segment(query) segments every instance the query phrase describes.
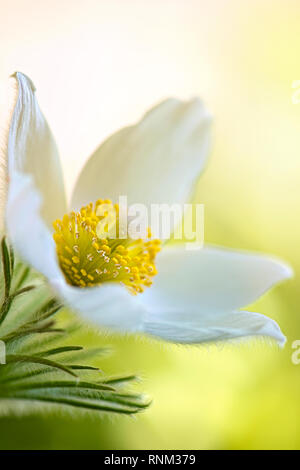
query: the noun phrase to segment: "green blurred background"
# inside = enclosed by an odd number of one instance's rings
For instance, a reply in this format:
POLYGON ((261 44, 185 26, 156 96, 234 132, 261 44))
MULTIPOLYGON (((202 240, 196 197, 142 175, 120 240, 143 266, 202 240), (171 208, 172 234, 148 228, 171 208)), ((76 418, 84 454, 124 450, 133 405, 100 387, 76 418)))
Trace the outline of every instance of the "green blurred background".
MULTIPOLYGON (((184 97, 201 95, 215 116, 214 145, 208 167, 199 182, 196 200, 205 204, 205 242, 274 254, 288 261, 295 269, 295 278, 272 291, 250 308, 277 319, 288 340, 284 349, 255 341, 234 346, 188 347, 169 346, 149 339, 109 337, 101 338, 101 344, 110 344, 116 352, 99 364, 106 373, 137 372, 144 378, 138 389, 147 391, 153 399, 151 409, 134 418, 97 418, 68 416, 7 418, 0 420, 0 448, 102 449, 300 448, 300 367, 291 363, 292 342, 300 337, 300 294, 298 274, 300 267, 300 228, 299 213, 300 191, 300 103, 293 103, 293 82, 300 79, 300 0, 181 0, 43 0, 1 0, 0 59, 0 78, 3 84, 8 75, 18 69, 30 75, 38 89, 39 100, 56 136, 63 160, 68 191, 86 158, 102 139, 117 128, 135 120, 151 105, 169 95, 184 97)), ((91 333, 81 339, 86 343, 96 341, 91 333)))

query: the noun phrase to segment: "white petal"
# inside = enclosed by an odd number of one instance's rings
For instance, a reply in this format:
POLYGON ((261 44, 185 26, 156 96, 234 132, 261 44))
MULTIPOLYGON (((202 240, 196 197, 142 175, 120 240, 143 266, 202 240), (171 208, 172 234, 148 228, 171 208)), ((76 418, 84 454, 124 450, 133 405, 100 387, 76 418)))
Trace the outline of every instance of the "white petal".
POLYGON ((67 284, 57 262, 55 246, 51 233, 40 216, 41 197, 35 188, 31 177, 15 172, 11 181, 7 207, 9 214, 7 226, 9 238, 20 255, 25 261, 47 277, 56 294, 71 308, 81 314, 81 318, 91 322, 100 327, 109 327, 122 332, 139 331, 142 325, 142 316, 146 309, 138 304, 137 298, 130 295, 124 287, 116 284, 109 284, 99 287, 82 289, 71 286, 67 284))
POLYGON ((14 247, 23 260, 50 279, 57 278, 62 276, 60 269, 57 262, 55 244, 50 231, 46 225, 40 214, 40 209, 42 202, 41 196, 34 186, 33 177, 29 175, 22 174, 14 171, 10 181, 7 205, 6 210, 7 232, 10 239, 14 247))
POLYGON ((61 280, 51 282, 54 289, 70 308, 81 314, 81 318, 101 328, 106 327, 122 333, 127 332, 141 331, 143 315, 145 315, 145 308, 139 304, 138 297, 132 296, 122 285, 111 283, 107 283, 97 287, 83 288, 74 287, 61 280))
POLYGON ((291 269, 281 262, 266 256, 215 248, 207 248, 197 251, 186 251, 181 245, 176 247, 167 247, 157 256, 157 264, 158 274, 155 279, 152 287, 142 294, 142 301, 150 307, 151 311, 163 312, 191 311, 199 316, 199 322, 202 315, 230 312, 248 305, 253 302, 276 283, 288 278, 292 275, 291 269))
POLYGON ((4 230, 5 220, 5 211, 8 188, 8 171, 7 152, 9 133, 14 110, 18 96, 18 92, 15 79, 10 79, 5 85, 0 83, 0 156, 0 231, 4 230))
POLYGON ((189 102, 183 102, 173 99, 169 99, 154 108, 136 125, 123 129, 112 136, 96 150, 83 169, 75 188, 71 203, 72 209, 78 209, 84 204, 102 198, 108 198, 117 203, 119 196, 128 196, 128 204, 137 203, 142 203, 148 206, 152 203, 182 204, 188 200, 198 177, 205 164, 210 144, 210 116, 201 102, 196 99, 189 102))
POLYGON ((43 197, 41 211, 44 218, 49 225, 58 217, 61 217, 66 211, 66 205, 63 181, 59 158, 56 146, 50 130, 46 121, 38 105, 35 95, 35 90, 34 86, 28 77, 18 72, 15 76, 18 86, 18 97, 11 122, 8 141, 8 168, 9 178, 12 178, 15 171, 33 176, 35 185, 43 197))
POLYGON ((219 342, 238 338, 259 336, 272 338, 282 347, 285 342, 285 338, 276 322, 265 316, 257 313, 242 311, 224 313, 220 315, 208 315, 194 316, 194 318, 186 312, 182 311, 171 315, 166 314, 156 315, 152 315, 145 321, 144 330, 147 333, 170 342, 190 344, 197 344, 211 342, 219 342))
POLYGON ((33 183, 31 176, 14 172, 10 185, 7 207, 9 214, 7 226, 9 238, 20 255, 27 263, 46 276, 55 293, 72 309, 81 314, 81 318, 101 327, 108 327, 123 333, 142 330, 142 316, 145 312, 145 308, 139 304, 137 297, 132 296, 124 287, 118 284, 107 284, 100 287, 82 289, 68 285, 58 265, 56 253, 55 244, 50 231, 44 222, 40 215, 41 198, 33 183))

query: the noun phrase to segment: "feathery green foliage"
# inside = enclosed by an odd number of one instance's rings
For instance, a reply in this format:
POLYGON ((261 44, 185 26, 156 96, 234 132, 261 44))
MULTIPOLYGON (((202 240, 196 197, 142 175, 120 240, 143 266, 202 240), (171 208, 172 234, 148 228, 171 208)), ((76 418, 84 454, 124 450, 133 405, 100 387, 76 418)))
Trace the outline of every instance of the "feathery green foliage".
POLYGON ((41 278, 16 258, 3 237, 1 244, 0 303, 0 344, 5 347, 5 364, 0 364, 0 416, 12 413, 49 412, 56 410, 72 411, 79 410, 89 410, 95 413, 104 412, 129 415, 134 414, 146 408, 148 404, 143 396, 129 392, 124 392, 122 387, 136 379, 134 375, 115 377, 104 377, 102 371, 94 365, 107 350, 101 347, 85 349, 81 346, 70 344, 79 327, 74 320, 65 323, 60 317, 63 313, 63 307, 51 294, 41 278))

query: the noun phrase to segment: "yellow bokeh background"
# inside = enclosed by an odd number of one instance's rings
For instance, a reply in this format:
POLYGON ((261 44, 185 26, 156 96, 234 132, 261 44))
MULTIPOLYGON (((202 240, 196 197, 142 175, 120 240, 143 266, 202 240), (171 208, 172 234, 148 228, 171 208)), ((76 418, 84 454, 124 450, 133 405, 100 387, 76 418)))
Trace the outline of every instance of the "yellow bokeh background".
MULTIPOLYGON (((199 181, 196 200, 205 204, 205 242, 273 254, 289 262, 295 270, 295 279, 277 287, 250 308, 266 314, 278 321, 288 340, 283 351, 267 343, 256 342, 210 347, 178 347, 144 339, 113 337, 102 338, 100 343, 112 345, 116 353, 100 364, 105 372, 138 372, 144 378, 139 388, 147 391, 153 399, 152 408, 135 418, 105 418, 101 421, 86 416, 76 420, 70 416, 7 418, 0 420, 0 448, 200 449, 205 448, 300 448, 300 367, 291 362, 293 340, 300 339, 300 296, 299 281, 300 259, 300 103, 293 102, 293 82, 300 79, 300 0, 63 0, 0 0, 1 11, 0 44, 0 80, 3 85, 9 74, 18 69, 30 76, 37 87, 39 101, 57 139, 69 193, 87 157, 104 138, 122 126, 135 121, 153 104, 168 96, 188 97, 200 95, 214 115, 214 143, 207 169, 199 181)), ((95 340, 85 336, 85 342, 95 340)))

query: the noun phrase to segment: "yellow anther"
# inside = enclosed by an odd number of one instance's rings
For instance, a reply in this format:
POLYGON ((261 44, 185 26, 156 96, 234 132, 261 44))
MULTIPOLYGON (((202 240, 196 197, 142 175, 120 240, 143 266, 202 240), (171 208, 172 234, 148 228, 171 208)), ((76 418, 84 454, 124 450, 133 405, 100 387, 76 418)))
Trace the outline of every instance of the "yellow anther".
POLYGON ((65 226, 69 224, 69 217, 66 213, 63 218, 63 219, 62 223, 63 221, 63 226, 65 226))
POLYGON ((61 228, 61 221, 57 219, 57 221, 56 219, 53 223, 53 228, 56 230, 60 230, 61 228))
MULTIPOLYGON (((154 263, 156 254, 160 249, 160 240, 134 240, 129 237, 125 239, 122 232, 122 238, 109 238, 104 226, 99 234, 98 230, 99 224, 105 212, 116 212, 116 233, 118 237, 119 231, 119 205, 112 205, 111 201, 98 199, 95 205, 91 203, 84 207, 78 212, 64 215, 63 220, 55 220, 53 224, 54 230, 53 238, 56 244, 58 259, 62 270, 68 283, 83 288, 99 285, 105 282, 117 282, 124 286, 133 294, 143 293, 145 287, 151 286, 153 276, 157 273, 154 263), (105 205, 98 211, 101 204, 105 205)), ((152 231, 148 230, 147 234, 149 239, 152 231)))
POLYGON ((61 233, 55 233, 54 232, 53 237, 56 243, 61 243, 63 241, 63 237, 61 233))

